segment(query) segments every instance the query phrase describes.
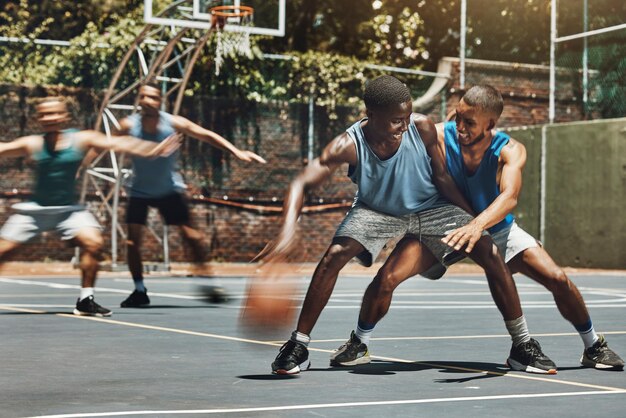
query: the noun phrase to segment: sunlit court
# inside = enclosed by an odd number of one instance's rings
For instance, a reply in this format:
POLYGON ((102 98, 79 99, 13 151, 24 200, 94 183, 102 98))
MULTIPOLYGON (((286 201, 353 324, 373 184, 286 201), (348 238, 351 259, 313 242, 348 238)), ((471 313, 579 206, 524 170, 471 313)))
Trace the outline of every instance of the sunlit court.
POLYGON ((626 354, 625 115, 626 5, 614 0, 454 0, 450 1, 156 0, 58 2, 0 1, 0 333, 0 417, 355 416, 477 417, 528 416, 622 416, 626 401, 623 358, 626 354))

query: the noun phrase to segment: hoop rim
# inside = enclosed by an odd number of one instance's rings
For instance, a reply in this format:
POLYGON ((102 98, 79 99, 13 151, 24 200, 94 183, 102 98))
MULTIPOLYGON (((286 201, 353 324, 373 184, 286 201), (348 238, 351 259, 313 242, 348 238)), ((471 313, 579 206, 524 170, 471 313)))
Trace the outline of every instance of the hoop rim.
POLYGON ((254 11, 254 8, 250 6, 246 6, 242 5, 238 6, 230 5, 222 5, 220 6, 216 6, 210 9, 212 16, 225 18, 236 17, 247 17, 252 15, 254 11))

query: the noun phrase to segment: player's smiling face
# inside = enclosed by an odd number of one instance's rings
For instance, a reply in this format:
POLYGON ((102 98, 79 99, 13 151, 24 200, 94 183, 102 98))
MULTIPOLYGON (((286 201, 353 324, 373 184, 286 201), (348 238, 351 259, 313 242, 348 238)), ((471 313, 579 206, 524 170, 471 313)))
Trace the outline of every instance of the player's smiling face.
POLYGON ((391 106, 389 108, 380 110, 368 110, 369 123, 376 136, 387 141, 396 142, 401 140, 403 133, 407 131, 410 123, 410 117, 412 113, 412 102, 408 101, 403 103, 391 106))
POLYGON ((458 141, 461 146, 470 146, 479 142, 486 137, 490 137, 491 131, 495 123, 489 114, 476 107, 470 106, 461 99, 456 109, 456 114, 455 119, 458 141))

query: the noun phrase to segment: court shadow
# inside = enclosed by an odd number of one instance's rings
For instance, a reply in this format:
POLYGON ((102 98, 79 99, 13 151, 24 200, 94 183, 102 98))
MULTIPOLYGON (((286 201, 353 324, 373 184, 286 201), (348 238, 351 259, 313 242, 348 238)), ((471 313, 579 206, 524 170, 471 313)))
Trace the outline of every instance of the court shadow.
POLYGON ((510 370, 503 365, 494 363, 445 361, 440 360, 412 362, 411 363, 374 360, 371 363, 357 366, 334 367, 322 368, 312 368, 308 371, 339 371, 348 372, 353 374, 372 375, 393 375, 400 372, 415 372, 427 370, 438 370, 442 373, 481 373, 476 376, 467 376, 457 379, 441 379, 436 381, 442 383, 454 383, 467 381, 477 379, 499 377, 510 370), (494 373, 482 373, 482 371, 494 373))
POLYGON ((0 316, 11 316, 32 315, 40 315, 38 316, 45 315, 53 315, 64 314, 73 315, 72 311, 57 311, 35 312, 15 312, 7 311, 5 312, 0 312, 0 316))
POLYGON ((285 380, 298 379, 300 375, 276 375, 267 373, 269 374, 251 375, 245 375, 235 376, 238 378, 248 380, 285 380))

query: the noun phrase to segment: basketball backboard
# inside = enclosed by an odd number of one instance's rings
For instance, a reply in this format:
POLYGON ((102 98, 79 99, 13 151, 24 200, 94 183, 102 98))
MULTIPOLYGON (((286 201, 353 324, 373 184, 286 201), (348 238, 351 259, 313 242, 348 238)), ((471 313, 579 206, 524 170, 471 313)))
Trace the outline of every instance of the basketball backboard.
POLYGON ((185 27, 200 29, 211 29, 211 15, 210 8, 217 5, 240 6, 248 6, 254 9, 252 26, 239 27, 237 18, 229 18, 224 28, 227 31, 247 31, 252 34, 275 36, 284 36, 285 28, 286 0, 225 0, 221 1, 209 0, 145 0, 144 21, 149 24, 185 27))

